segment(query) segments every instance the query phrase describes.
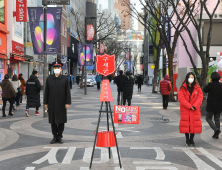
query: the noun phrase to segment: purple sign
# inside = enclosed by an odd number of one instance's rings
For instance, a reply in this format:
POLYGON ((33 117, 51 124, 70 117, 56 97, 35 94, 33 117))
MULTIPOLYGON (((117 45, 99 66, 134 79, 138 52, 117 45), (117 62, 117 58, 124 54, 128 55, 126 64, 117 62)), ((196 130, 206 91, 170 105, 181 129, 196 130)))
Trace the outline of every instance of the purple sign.
POLYGON ((126 60, 128 61, 126 61, 127 67, 127 71, 133 72, 134 62, 134 60, 126 60), (130 61, 131 61, 131 65, 130 62, 130 61))
MULTIPOLYGON (((62 7, 48 7, 47 10, 47 24, 46 43, 46 51, 48 55, 51 55, 58 54, 59 45, 60 33, 61 17, 62 11, 62 7)), ((41 7, 28 7, 29 18, 30 26, 30 30, 32 39, 34 54, 38 55, 40 54, 44 54, 44 19, 43 8, 41 7)))
MULTIPOLYGON (((169 22, 167 18, 166 17, 165 24, 165 29, 164 27, 167 38, 167 41, 170 42, 171 38, 171 34, 170 21, 169 22)), ((164 42, 163 47, 164 49, 166 46, 164 42)), ((170 44, 170 43, 169 42, 169 44, 170 44)))
POLYGON ((85 44, 78 44, 78 65, 81 66, 92 66, 93 62, 93 44, 86 44, 86 64, 85 61, 85 44))

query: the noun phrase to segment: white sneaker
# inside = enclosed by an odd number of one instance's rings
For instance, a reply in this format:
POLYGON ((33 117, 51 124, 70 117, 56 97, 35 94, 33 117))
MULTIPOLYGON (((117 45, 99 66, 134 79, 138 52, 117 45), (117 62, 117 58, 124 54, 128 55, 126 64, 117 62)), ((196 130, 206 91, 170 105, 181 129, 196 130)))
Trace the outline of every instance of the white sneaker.
POLYGON ((27 118, 28 116, 29 118, 29 113, 27 109, 25 112, 27 118))

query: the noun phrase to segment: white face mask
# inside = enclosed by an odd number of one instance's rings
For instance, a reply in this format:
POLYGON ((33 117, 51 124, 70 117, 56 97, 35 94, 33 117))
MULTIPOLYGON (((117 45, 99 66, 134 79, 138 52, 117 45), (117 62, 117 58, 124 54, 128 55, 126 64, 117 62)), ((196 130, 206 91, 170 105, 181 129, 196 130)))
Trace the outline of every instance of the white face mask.
POLYGON ((60 69, 54 69, 54 73, 56 74, 60 74, 60 69))
POLYGON ((193 83, 194 79, 192 78, 188 78, 188 82, 191 83, 193 83))

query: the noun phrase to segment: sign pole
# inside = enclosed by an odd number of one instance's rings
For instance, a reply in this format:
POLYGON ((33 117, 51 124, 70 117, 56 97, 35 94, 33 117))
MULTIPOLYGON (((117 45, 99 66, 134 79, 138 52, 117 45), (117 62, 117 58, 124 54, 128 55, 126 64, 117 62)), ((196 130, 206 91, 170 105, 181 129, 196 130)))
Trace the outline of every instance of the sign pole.
MULTIPOLYGON (((109 119, 108 106, 108 102, 105 102, 106 104, 107 118, 107 131, 109 131, 109 119)), ((109 159, 111 159, 111 156, 110 147, 108 148, 109 152, 109 159)))
POLYGON ((85 64, 84 68, 85 76, 85 82, 84 91, 84 95, 87 95, 87 80, 86 67, 86 48, 87 34, 87 26, 86 19, 87 19, 85 16, 85 60, 84 64, 85 64))
MULTIPOLYGON (((47 58, 46 45, 46 41, 47 25, 47 0, 43 0, 44 20, 44 61, 43 76, 43 97, 45 93, 46 80, 48 76, 47 58)), ((49 117, 48 116, 46 112, 45 112, 46 110, 44 106, 43 108, 43 118, 49 117)))

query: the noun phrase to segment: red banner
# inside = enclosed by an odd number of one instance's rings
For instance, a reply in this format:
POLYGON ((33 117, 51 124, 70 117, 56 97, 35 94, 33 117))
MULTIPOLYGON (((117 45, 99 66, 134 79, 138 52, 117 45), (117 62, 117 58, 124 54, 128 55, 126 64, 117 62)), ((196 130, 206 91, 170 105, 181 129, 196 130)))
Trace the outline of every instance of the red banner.
POLYGON ((125 106, 115 105, 114 108, 114 123, 125 124, 139 124, 139 106, 125 106))
POLYGON ((126 52, 126 60, 130 60, 130 53, 128 52, 126 52))
POLYGON ((27 0, 16 0, 16 21, 19 22, 27 22, 27 0))
POLYGON ((102 81, 102 87, 101 89, 100 100, 98 101, 102 102, 113 101, 112 92, 111 91, 110 84, 108 79, 106 79, 102 81))
POLYGON ((113 74, 115 72, 116 68, 115 55, 111 55, 105 54, 103 55, 97 55, 96 58, 96 72, 104 76, 107 76, 113 74))
POLYGON ((105 47, 103 43, 101 43, 100 46, 100 54, 103 54, 105 50, 105 47))
POLYGON ((24 45, 16 42, 14 41, 12 41, 12 53, 22 55, 24 55, 24 45))
POLYGON ((92 41, 94 37, 95 33, 95 29, 94 29, 93 25, 89 24, 88 26, 87 24, 87 41, 92 41))

